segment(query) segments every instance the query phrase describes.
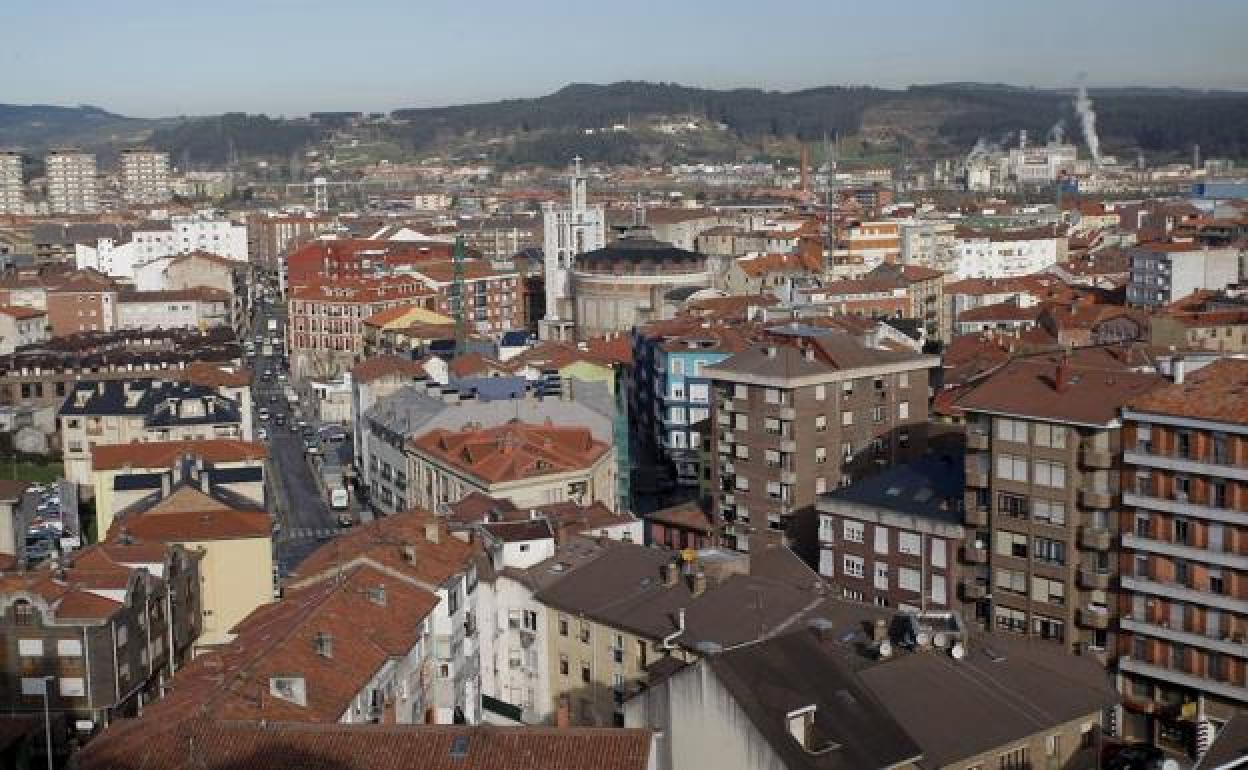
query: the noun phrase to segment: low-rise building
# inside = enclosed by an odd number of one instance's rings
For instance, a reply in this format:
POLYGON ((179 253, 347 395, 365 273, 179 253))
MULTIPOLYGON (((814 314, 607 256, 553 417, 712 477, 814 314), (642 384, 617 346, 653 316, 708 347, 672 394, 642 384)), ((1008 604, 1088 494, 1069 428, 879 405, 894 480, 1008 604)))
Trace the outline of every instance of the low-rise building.
POLYGON ((1144 243, 1129 248, 1130 271, 1127 289, 1127 302, 1133 305, 1152 307, 1169 305, 1200 290, 1221 290, 1240 281, 1240 251, 1235 248, 1211 248, 1194 241, 1144 243))
MULTIPOLYGON (((960 463, 949 457, 926 457, 913 463, 893 466, 876 475, 819 497, 816 507, 819 517, 819 572, 848 599, 908 611, 949 610, 959 608, 958 586, 961 575, 957 557, 965 535, 962 506, 965 491, 960 463)), ((987 594, 987 575, 968 577, 965 585, 975 586, 980 598, 987 594)))
POLYGON ((49 339, 49 329, 47 313, 34 308, 4 305, 0 307, 0 355, 12 354, 17 348, 38 344, 49 339))
POLYGON ((522 508, 565 501, 586 505, 597 502, 613 510, 617 501, 615 452, 613 446, 595 439, 589 428, 534 424, 514 420, 495 427, 470 427, 460 430, 437 429, 411 439, 407 444, 413 462, 412 499, 419 507, 434 509, 439 505, 455 502, 473 491, 509 500, 522 508))
POLYGON ((116 299, 115 328, 120 330, 135 329, 193 329, 202 330, 215 327, 234 328, 234 298, 231 293, 217 289, 201 287, 189 289, 146 291, 127 291, 119 293, 116 299))

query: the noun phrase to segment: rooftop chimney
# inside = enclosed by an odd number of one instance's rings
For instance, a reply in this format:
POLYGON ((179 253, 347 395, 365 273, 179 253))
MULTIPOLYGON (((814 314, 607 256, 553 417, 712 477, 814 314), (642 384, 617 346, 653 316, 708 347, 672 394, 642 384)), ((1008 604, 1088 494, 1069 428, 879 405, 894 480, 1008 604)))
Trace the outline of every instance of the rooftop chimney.
POLYGON ((318 655, 331 660, 333 656, 333 636, 324 632, 318 632, 314 640, 315 648, 318 655))
POLYGON ((1185 361, 1181 356, 1177 356, 1172 359, 1171 368, 1173 382, 1176 384, 1184 384, 1185 378, 1185 361))
POLYGON ((1055 377, 1055 388, 1057 392, 1062 393, 1068 389, 1070 377, 1070 365, 1068 357, 1064 356, 1059 360, 1056 370, 1055 377))
POLYGON ((438 522, 436 520, 425 523, 425 538, 429 543, 436 544, 440 542, 440 530, 438 522))
POLYGON ((690 585, 691 595, 695 598, 699 597, 705 593, 708 581, 706 572, 702 569, 698 569, 690 578, 690 585))
POLYGON ((411 545, 404 545, 402 548, 402 553, 405 563, 409 564, 414 564, 416 560, 416 553, 415 548, 411 545))

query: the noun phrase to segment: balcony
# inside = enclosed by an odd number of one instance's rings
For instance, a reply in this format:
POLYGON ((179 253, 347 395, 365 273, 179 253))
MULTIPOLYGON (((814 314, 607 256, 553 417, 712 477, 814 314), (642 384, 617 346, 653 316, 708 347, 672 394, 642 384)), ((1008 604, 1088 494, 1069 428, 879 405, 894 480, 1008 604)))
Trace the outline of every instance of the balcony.
POLYGON ((1133 491, 1128 491, 1123 494, 1123 507, 1143 508, 1186 516, 1191 516, 1214 521, 1248 527, 1248 513, 1196 503, 1183 499, 1171 499, 1156 497, 1155 491, 1147 487, 1140 487, 1133 491))
POLYGON ((1119 658, 1119 669, 1124 672, 1133 673, 1195 690, 1213 694, 1242 703, 1248 703, 1248 688, 1237 686, 1233 684, 1213 680, 1179 671, 1172 668, 1139 661, 1129 657, 1119 658))
POLYGON ((1124 549, 1153 553, 1190 561, 1205 563, 1237 570, 1248 570, 1248 557, 1231 552, 1214 550, 1172 542, 1143 537, 1130 533, 1123 533, 1122 538, 1122 545, 1124 549))
POLYGON ((971 457, 966 460, 965 478, 965 482, 968 487, 985 488, 989 486, 989 465, 987 458, 971 457))
POLYGON ((796 410, 792 407, 782 407, 779 411, 779 416, 781 420, 787 420, 791 421, 796 419, 796 410))
POLYGON ((1247 654, 1242 635, 1234 637, 1216 638, 1197 633, 1172 628, 1167 624, 1157 624, 1125 617, 1118 622, 1121 630, 1167 640, 1187 646, 1202 648, 1241 658, 1247 654))
POLYGON ((990 437, 986 431, 972 429, 967 431, 966 438, 966 446, 968 450, 985 451, 989 449, 990 443, 990 437))
POLYGON ((1111 581, 1111 576, 1109 571, 1086 566, 1079 566, 1077 572, 1077 581, 1080 588, 1087 590, 1105 590, 1109 588, 1111 581))
POLYGON ((1076 621, 1079 626, 1090 629, 1099 630, 1106 630, 1110 627, 1111 615, 1107 609, 1095 607, 1081 607, 1077 609, 1076 617, 1076 621))
POLYGON ((798 483, 798 478, 796 472, 789 470, 782 470, 779 475, 781 483, 791 485, 798 483))
POLYGON ((966 506, 965 513, 965 521, 966 525, 974 527, 983 527, 988 525, 988 521, 989 515, 987 506, 977 505, 966 506))
POLYGON ((1083 447, 1080 456, 1080 461, 1083 467, 1091 469, 1108 469, 1113 467, 1113 453, 1108 450, 1096 449, 1089 447, 1083 447))
POLYGON ((1238 599, 1224 595, 1191 589, 1179 584, 1158 582, 1146 577, 1135 577, 1123 576, 1120 580, 1121 587, 1124 592, 1135 592, 1218 609, 1241 614, 1248 614, 1248 600, 1238 599))
POLYGON ((1124 463, 1132 465, 1159 468, 1184 473, 1216 476, 1244 481, 1248 481, 1248 467, 1237 466, 1217 461, 1223 458, 1213 457, 1202 459, 1158 452, 1147 446, 1137 446, 1135 449, 1124 453, 1124 463))
POLYGON ((989 593, 987 585, 976 582, 963 581, 961 584, 961 594, 964 601, 977 601, 982 600, 988 597, 989 593))
POLYGON ((1079 537, 1078 542, 1080 548, 1097 551, 1109 551, 1112 541, 1112 535, 1108 530, 1100 527, 1088 526, 1082 526, 1079 531, 1079 537))
POLYGON ((1082 488, 1079 491, 1080 502, 1082 506, 1086 508, 1100 509, 1111 508, 1113 496, 1109 490, 1101 490, 1082 488))
POLYGON ((797 452, 797 446, 796 442, 790 439, 782 439, 779 443, 779 451, 784 452, 797 452))
POLYGON ((962 546, 961 550, 961 554, 963 562, 969 564, 987 564, 988 560, 988 549, 967 544, 962 546))

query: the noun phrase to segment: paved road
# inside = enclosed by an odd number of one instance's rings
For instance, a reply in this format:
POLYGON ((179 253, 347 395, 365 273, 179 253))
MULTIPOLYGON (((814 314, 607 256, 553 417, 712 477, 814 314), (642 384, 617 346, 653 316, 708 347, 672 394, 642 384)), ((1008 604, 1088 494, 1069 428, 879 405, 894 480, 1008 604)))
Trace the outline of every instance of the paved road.
MULTIPOLYGON (((269 433, 271 509, 276 515, 279 527, 276 537, 278 562, 283 574, 290 572, 310 553, 339 531, 336 518, 331 512, 304 453, 303 439, 293 424, 297 418, 282 394, 284 387, 275 377, 281 369, 281 357, 266 358, 258 355, 254 364, 253 399, 255 410, 266 407, 273 414, 269 421, 257 421, 257 426, 264 426, 269 433), (285 415, 287 424, 278 427, 275 417, 279 414, 285 415), (273 370, 273 378, 267 381, 262 378, 265 368, 273 370), (275 403, 270 398, 276 393, 279 397, 275 403)), ((279 320, 279 335, 285 324, 284 309, 270 305, 262 305, 257 313, 256 330, 268 337, 267 322, 271 317, 279 320)))

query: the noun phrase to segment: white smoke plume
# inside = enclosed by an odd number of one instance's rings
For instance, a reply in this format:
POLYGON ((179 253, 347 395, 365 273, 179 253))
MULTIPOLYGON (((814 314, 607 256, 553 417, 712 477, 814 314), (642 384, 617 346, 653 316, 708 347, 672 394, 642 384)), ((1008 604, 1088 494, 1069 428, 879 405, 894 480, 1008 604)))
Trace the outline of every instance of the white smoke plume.
POLYGON ((1048 138, 1049 141, 1054 144, 1062 144, 1065 136, 1065 126, 1063 120, 1058 120, 1049 131, 1048 138))
POLYGON ((1081 82, 1077 89, 1074 101, 1074 109, 1079 117, 1085 141, 1094 163, 1099 165, 1101 159, 1099 141, 1096 129, 1096 114, 1093 109, 1092 102, 1088 96, 1086 86, 1081 82))

